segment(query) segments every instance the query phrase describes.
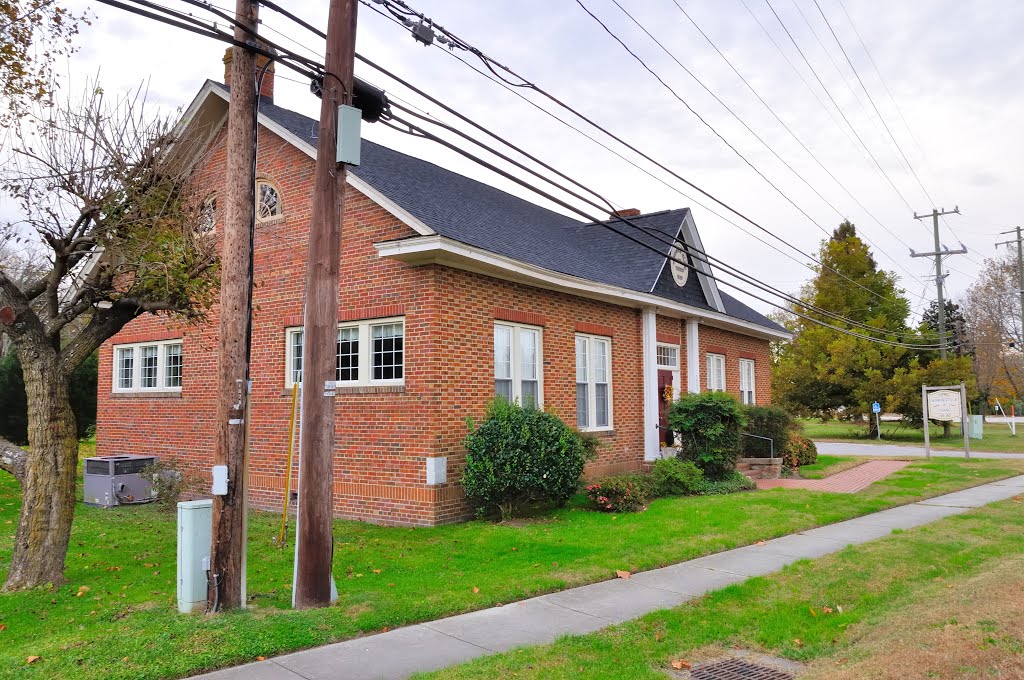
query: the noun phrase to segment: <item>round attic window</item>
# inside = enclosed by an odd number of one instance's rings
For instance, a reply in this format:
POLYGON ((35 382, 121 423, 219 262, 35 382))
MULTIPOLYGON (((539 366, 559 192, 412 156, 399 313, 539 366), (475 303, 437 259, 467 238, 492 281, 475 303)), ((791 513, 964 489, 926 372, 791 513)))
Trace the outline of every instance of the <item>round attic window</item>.
POLYGON ((683 253, 678 247, 674 247, 670 254, 671 259, 670 264, 673 279, 678 286, 682 287, 686 284, 690 270, 690 260, 689 256, 683 253))

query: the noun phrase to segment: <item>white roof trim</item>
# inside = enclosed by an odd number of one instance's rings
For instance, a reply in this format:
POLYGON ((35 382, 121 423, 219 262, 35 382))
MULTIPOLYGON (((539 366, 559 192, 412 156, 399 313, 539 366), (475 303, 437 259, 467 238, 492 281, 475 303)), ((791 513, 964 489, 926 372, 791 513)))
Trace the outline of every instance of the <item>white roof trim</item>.
POLYGON ((592 281, 546 269, 437 235, 374 243, 380 256, 393 258, 413 264, 435 263, 546 288, 635 308, 653 307, 662 313, 668 312, 687 318, 697 318, 707 324, 769 339, 790 340, 793 334, 775 330, 718 312, 698 308, 650 294, 592 281))
MULTIPOLYGON (((690 260, 698 272, 698 278, 707 302, 720 313, 725 313, 725 308, 707 257, 697 261, 691 256, 690 260)), ((692 216, 692 211, 688 211, 680 228, 685 242, 695 248, 699 253, 706 253, 692 216)))
MULTIPOLYGON (((432 235, 437 233, 406 210, 350 171, 345 178, 348 184, 401 221, 422 236, 432 235)), ((258 122, 266 128, 284 139, 315 161, 317 155, 316 148, 261 112, 258 117, 258 122)), ((229 95, 220 88, 207 83, 206 87, 226 101, 230 100, 229 95)))

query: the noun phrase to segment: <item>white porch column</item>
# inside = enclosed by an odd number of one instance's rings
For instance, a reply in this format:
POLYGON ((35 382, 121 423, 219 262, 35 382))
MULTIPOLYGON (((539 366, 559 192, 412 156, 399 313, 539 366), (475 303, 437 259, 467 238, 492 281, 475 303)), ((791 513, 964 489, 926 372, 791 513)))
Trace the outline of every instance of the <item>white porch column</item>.
POLYGON ((687 365, 687 388, 689 393, 698 393, 701 391, 700 368, 699 331, 698 319, 688 318, 686 324, 686 343, 687 365))
POLYGON ((650 461, 657 460, 660 456, 660 434, 659 430, 657 365, 656 360, 656 342, 657 334, 656 313, 653 308, 644 308, 642 312, 642 345, 644 436, 644 461, 650 461))

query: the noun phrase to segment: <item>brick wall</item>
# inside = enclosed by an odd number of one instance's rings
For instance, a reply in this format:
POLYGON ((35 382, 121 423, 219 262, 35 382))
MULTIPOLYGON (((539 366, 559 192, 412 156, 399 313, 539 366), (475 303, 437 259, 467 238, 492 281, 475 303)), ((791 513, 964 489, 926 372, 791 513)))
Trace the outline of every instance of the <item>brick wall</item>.
POLYGON ((725 355, 725 372, 726 392, 740 398, 740 378, 739 359, 750 359, 755 361, 755 399, 757 404, 766 405, 771 403, 771 367, 769 341, 702 324, 701 324, 699 329, 701 388, 707 390, 707 369, 706 354, 711 353, 725 355))
MULTIPOLYGON (((640 469, 643 458, 643 422, 641 312, 436 265, 416 267, 378 257, 372 243, 415 235, 410 228, 351 187, 346 195, 339 311, 339 321, 398 316, 405 318, 405 386, 386 388, 340 388, 336 397, 335 512, 342 516, 389 524, 428 525, 465 519, 470 512, 458 482, 463 466, 467 416, 479 420, 494 391, 493 336, 496 319, 542 327, 543 402, 571 424, 575 422, 575 332, 611 336, 613 430, 599 434, 604 444, 586 470, 589 477, 640 469), (426 485, 426 458, 448 456, 447 484, 426 485)), ((214 433, 218 308, 212 308, 207 323, 183 326, 153 315, 136 319, 100 349, 97 454, 150 453, 173 461, 208 482, 214 433), (184 376, 181 394, 144 395, 111 393, 114 344, 183 337, 184 376)), ((283 500, 291 394, 286 388, 286 327, 301 325, 313 166, 311 159, 265 128, 260 137, 257 174, 278 186, 284 215, 257 227, 253 337, 250 498, 257 507, 279 508, 283 500)), ((702 362, 708 344, 726 348, 728 389, 738 392, 738 358, 748 354, 757 358, 757 401, 769 400, 768 342, 701 326, 702 362)), ((222 191, 225 156, 222 130, 197 180, 215 192, 222 191)), ((679 339, 683 386, 686 382, 685 321, 658 316, 658 333, 664 340, 679 339)))

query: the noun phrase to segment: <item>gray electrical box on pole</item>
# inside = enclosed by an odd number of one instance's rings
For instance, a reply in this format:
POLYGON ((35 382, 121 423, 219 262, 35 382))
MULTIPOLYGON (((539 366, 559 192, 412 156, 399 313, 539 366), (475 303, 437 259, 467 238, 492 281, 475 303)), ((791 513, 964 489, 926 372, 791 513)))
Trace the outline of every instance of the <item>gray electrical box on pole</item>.
MULTIPOLYGON (((955 207, 953 211, 949 211, 932 209, 930 215, 933 221, 934 245, 934 252, 916 253, 911 249, 911 257, 935 257, 935 262, 940 344, 940 357, 945 360, 947 349, 947 340, 945 310, 945 302, 943 294, 944 275, 942 271, 942 257, 946 255, 964 254, 968 252, 962 242, 960 250, 951 250, 940 245, 938 217, 948 214, 959 214, 959 208, 955 207)), ((919 215, 914 212, 914 219, 925 219, 929 214, 919 215)))

